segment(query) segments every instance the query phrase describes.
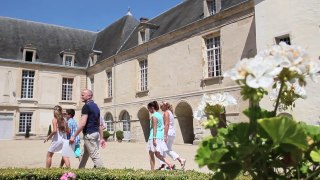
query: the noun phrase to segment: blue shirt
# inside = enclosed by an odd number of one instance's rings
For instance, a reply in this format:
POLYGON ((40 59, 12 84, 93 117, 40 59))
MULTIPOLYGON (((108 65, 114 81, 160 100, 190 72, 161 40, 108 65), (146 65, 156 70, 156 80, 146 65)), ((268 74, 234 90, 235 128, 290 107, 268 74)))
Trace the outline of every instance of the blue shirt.
POLYGON ((83 106, 82 111, 82 115, 87 115, 87 121, 85 126, 83 130, 83 133, 86 134, 90 134, 95 132, 99 132, 100 122, 100 110, 96 103, 95 103, 91 100, 90 100, 83 106))
MULTIPOLYGON (((69 138, 74 135, 78 128, 76 120, 72 118, 71 117, 68 121, 68 126, 70 130, 70 134, 67 135, 67 139, 71 139, 69 138)), ((80 137, 79 135, 75 137, 75 143, 76 145, 80 145, 80 137)))
POLYGON ((158 112, 154 112, 151 117, 150 130, 149 140, 153 139, 153 137, 157 137, 155 138, 157 139, 164 139, 164 123, 162 115, 158 112), (153 119, 151 118, 155 117, 157 120, 157 126, 156 135, 154 136, 153 133, 153 119))

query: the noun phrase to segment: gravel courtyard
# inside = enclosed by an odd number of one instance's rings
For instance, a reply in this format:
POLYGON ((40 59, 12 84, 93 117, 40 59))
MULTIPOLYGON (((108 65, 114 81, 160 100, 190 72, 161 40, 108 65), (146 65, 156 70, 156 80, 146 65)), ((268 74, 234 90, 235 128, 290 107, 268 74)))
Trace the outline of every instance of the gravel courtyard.
MULTIPOLYGON (((7 141, 0 141, 0 160, 1 158, 0 168, 11 167, 16 167, 39 168, 45 167, 45 163, 46 155, 50 142, 45 143, 39 140, 11 140, 7 141)), ((106 168, 113 169, 133 168, 136 169, 150 169, 149 162, 148 154, 146 150, 146 145, 143 143, 136 143, 124 142, 120 143, 116 142, 108 142, 107 148, 100 150, 106 168)), ((174 145, 174 150, 187 160, 185 170, 194 170, 202 172, 209 172, 208 168, 199 168, 194 159, 198 146, 192 145, 174 145)), ((55 154, 53 157, 52 167, 58 167, 61 159, 61 154, 55 154)), ((79 163, 77 159, 71 158, 71 168, 77 168, 79 163)), ((89 157, 89 159, 86 168, 93 168, 93 164, 89 157)), ((176 167, 180 169, 180 165, 178 161, 175 161, 176 167)), ((156 167, 158 167, 158 163, 157 161, 156 167)))

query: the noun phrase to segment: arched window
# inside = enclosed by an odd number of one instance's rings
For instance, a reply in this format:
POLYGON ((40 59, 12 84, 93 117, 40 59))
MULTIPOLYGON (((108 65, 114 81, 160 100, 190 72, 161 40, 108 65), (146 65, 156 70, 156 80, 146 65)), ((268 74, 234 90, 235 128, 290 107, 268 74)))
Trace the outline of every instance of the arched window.
POLYGON ((123 112, 123 113, 120 120, 123 121, 123 131, 130 131, 130 117, 128 112, 127 111, 123 112))
POLYGON ((107 113, 105 117, 106 129, 108 132, 113 131, 114 131, 113 122, 113 117, 111 113, 107 113))

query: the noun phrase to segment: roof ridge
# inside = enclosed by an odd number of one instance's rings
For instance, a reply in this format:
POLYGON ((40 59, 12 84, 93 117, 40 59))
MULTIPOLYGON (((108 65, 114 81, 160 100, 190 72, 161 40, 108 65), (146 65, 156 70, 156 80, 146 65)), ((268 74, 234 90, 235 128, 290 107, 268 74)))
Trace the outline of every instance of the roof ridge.
POLYGON ((30 22, 35 24, 39 24, 49 26, 57 27, 67 29, 80 31, 84 31, 92 33, 96 33, 94 34, 98 33, 93 31, 88 30, 73 28, 74 27, 69 27, 65 26, 52 24, 41 22, 40 22, 29 20, 22 19, 18 18, 14 18, 10 17, 0 16, 0 18, 3 18, 13 20, 26 22, 30 22))
POLYGON ((133 17, 134 19, 134 16, 126 15, 122 16, 121 18, 119 18, 111 23, 112 24, 107 25, 106 27, 96 33, 99 33, 105 30, 111 26, 112 25, 118 22, 124 18, 127 17, 133 17))

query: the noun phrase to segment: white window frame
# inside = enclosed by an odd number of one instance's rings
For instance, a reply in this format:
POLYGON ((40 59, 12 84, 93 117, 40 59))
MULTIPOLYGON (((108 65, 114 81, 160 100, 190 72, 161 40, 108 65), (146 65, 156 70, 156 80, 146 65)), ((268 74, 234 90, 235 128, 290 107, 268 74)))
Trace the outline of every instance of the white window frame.
POLYGON ((20 112, 19 123, 19 133, 26 133, 27 125, 29 125, 30 129, 29 133, 31 133, 32 127, 32 121, 33 113, 31 112, 20 112))
POLYGON ((144 28, 140 28, 138 35, 138 44, 142 44, 148 42, 150 38, 150 28, 148 27, 142 27, 144 28))
POLYGON ((29 70, 22 70, 22 74, 21 89, 21 99, 32 99, 34 98, 35 76, 35 71, 29 70), (32 75, 33 73, 33 77, 32 75))
POLYGON ((24 48, 23 51, 23 60, 26 62, 35 62, 36 58, 36 49, 34 49, 24 48), (27 56, 26 57, 27 52, 32 52, 33 53, 32 55, 32 59, 33 60, 29 61, 26 60, 27 56))
POLYGON ((130 120, 130 116, 128 112, 129 111, 125 111, 122 115, 121 118, 122 123, 123 121, 123 131, 130 131, 131 127, 130 120))
POLYGON ((114 130, 113 121, 113 117, 111 113, 107 113, 106 118, 105 116, 106 131, 111 132, 115 131, 114 130))
POLYGON ((73 97, 73 88, 74 78, 70 78, 64 77, 62 79, 62 90, 61 97, 62 101, 72 101, 73 97))
POLYGON ((113 92, 112 89, 113 91, 112 86, 112 71, 108 71, 106 72, 107 80, 107 97, 110 98, 113 96, 113 92))
POLYGON ((139 91, 143 92, 144 91, 148 91, 148 59, 146 58, 142 60, 139 60, 139 74, 138 72, 139 76, 139 91))
POLYGON ((88 78, 90 79, 90 89, 94 94, 94 77, 93 77, 88 78))
POLYGON ((71 54, 64 54, 63 59, 63 65, 66 66, 72 66, 70 67, 74 66, 74 60, 75 56, 71 54), (70 61, 71 60, 70 64, 68 61, 70 61))
POLYGON ((203 7, 204 11, 204 17, 206 17, 216 14, 220 11, 221 7, 221 0, 204 0, 203 3, 204 9, 203 7))
POLYGON ((218 36, 210 36, 205 38, 206 55, 207 61, 207 77, 209 78, 216 77, 220 77, 222 76, 221 61, 221 40, 220 36, 216 35, 218 36))

